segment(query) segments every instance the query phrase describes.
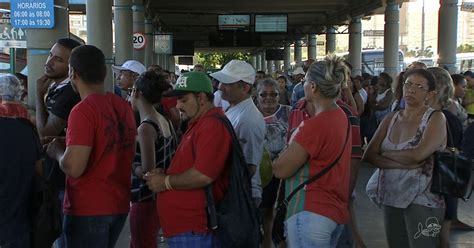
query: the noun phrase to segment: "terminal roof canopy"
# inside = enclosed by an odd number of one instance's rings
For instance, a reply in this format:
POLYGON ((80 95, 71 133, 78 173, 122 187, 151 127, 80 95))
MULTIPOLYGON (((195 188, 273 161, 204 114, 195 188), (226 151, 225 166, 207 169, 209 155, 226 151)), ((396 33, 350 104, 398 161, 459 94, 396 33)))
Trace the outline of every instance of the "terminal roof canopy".
POLYGON ((286 41, 293 41, 307 34, 316 34, 325 33, 325 25, 341 25, 348 24, 353 17, 361 17, 372 14, 385 5, 383 0, 234 0, 191 0, 169 1, 147 0, 145 6, 147 15, 153 19, 156 30, 167 33, 172 33, 175 40, 183 40, 194 41, 195 48, 220 46, 239 47, 280 46, 286 41), (255 31, 255 15, 273 15, 280 14, 287 16, 287 33, 261 33, 255 31), (218 29, 218 15, 250 15, 250 28, 247 32, 243 31, 223 31, 218 29))

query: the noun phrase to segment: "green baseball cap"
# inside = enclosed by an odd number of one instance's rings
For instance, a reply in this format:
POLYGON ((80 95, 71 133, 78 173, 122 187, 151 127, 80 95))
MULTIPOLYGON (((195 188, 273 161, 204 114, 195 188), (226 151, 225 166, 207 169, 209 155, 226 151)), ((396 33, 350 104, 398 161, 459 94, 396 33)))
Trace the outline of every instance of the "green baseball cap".
POLYGON ((210 79, 205 73, 201 72, 187 72, 180 76, 177 80, 175 86, 173 90, 162 95, 166 97, 181 96, 193 92, 201 92, 213 94, 213 89, 212 84, 210 79))

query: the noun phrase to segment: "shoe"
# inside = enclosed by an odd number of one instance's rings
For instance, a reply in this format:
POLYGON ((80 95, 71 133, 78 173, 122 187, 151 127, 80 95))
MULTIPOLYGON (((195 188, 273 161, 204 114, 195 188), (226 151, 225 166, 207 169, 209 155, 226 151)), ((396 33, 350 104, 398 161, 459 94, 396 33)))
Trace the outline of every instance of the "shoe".
POLYGON ((466 231, 474 231, 474 227, 471 226, 465 223, 464 223, 459 220, 453 220, 451 225, 451 229, 453 230, 466 231))

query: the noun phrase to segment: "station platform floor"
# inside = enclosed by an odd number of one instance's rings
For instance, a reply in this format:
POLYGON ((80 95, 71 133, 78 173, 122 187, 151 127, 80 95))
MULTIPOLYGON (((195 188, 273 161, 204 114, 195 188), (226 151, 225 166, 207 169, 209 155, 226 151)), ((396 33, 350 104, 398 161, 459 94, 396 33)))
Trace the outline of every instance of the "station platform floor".
MULTIPOLYGON (((376 205, 369 200, 365 193, 365 185, 375 169, 367 165, 363 165, 360 171, 356 191, 355 209, 357 217, 358 226, 365 243, 368 248, 383 248, 388 247, 385 236, 382 212, 376 205)), ((474 231, 457 231, 453 230, 451 236, 451 240, 450 242, 451 248, 474 248, 474 231)), ((474 225, 474 196, 467 202, 459 201, 458 214, 459 219, 468 224, 474 225)), ((129 239, 130 233, 129 231, 128 220, 123 230, 116 246, 118 248, 129 248, 129 239)), ((167 247, 166 244, 160 243, 160 247, 167 247)))

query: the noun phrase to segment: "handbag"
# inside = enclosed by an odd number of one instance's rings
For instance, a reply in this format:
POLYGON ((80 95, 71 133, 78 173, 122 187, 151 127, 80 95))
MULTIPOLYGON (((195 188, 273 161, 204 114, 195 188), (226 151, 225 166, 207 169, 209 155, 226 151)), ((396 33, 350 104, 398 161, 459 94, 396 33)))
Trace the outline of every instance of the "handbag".
POLYGON ((433 193, 450 196, 456 198, 460 198, 465 201, 471 196, 473 189, 473 181, 471 174, 473 160, 461 155, 457 149, 453 146, 452 142, 453 140, 449 125, 447 125, 447 132, 451 142, 449 142, 447 149, 440 151, 436 151, 434 154, 434 161, 433 174, 430 191, 433 193))
POLYGON ((345 142, 343 146, 341 151, 336 159, 318 173, 308 179, 299 185, 281 202, 278 205, 272 228, 272 239, 275 244, 279 244, 282 241, 286 240, 284 233, 284 221, 286 217, 288 204, 292 198, 296 193, 307 185, 312 183, 326 174, 339 161, 344 151, 347 144, 350 133, 351 125, 348 118, 348 125, 345 142))

